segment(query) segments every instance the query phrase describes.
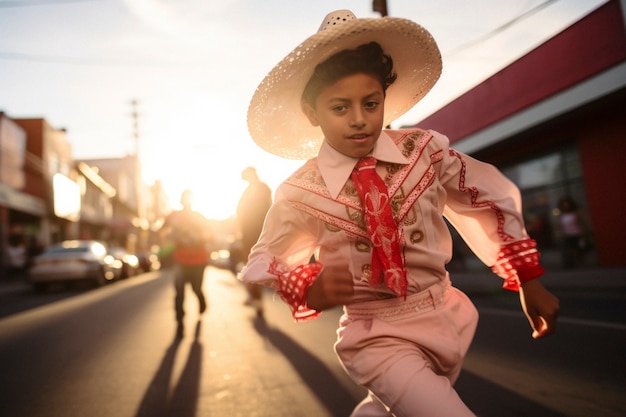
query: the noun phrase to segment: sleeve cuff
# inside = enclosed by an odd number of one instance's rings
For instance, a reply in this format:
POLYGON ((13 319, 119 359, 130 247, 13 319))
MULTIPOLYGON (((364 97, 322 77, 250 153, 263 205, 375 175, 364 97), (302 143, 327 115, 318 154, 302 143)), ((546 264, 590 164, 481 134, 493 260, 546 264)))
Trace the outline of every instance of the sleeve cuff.
POLYGON ((544 274, 544 269, 539 262, 539 253, 536 248, 536 241, 532 239, 524 239, 503 246, 499 252, 497 261, 491 268, 492 272, 504 279, 503 288, 512 291, 519 291, 519 284, 533 280, 544 274))
MULTIPOLYGON (((315 262, 296 267, 292 270, 277 274, 277 283, 276 290, 279 295, 291 308, 293 317, 296 322, 300 322, 315 319, 322 313, 318 311, 310 308, 306 305, 306 295, 308 289, 324 267, 320 262, 315 262)), ((270 268, 270 273, 276 273, 272 271, 275 268, 270 268)))

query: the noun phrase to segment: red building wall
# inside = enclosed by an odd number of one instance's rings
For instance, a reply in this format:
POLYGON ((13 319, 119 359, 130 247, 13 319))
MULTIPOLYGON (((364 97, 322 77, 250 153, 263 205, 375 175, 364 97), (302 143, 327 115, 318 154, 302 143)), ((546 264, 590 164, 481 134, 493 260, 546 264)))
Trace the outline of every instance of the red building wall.
POLYGON ((588 199, 589 216, 592 221, 597 249, 599 265, 609 266, 626 265, 626 238, 624 234, 626 230, 626 175, 624 165, 624 155, 626 155, 626 125, 624 118, 626 102, 622 101, 619 107, 615 106, 578 130, 580 158, 585 177, 585 183, 588 199))
MULTIPOLYGON (((417 124, 421 127, 443 131, 454 143, 607 70, 626 61, 626 35, 620 1, 611 0, 590 14, 492 77, 417 124)), ((626 204, 626 176, 623 159, 626 154, 626 91, 622 89, 554 120, 527 129, 512 138, 503 137, 500 142, 475 152, 474 156, 498 164, 530 157, 566 143, 574 143, 577 148, 584 176, 588 213, 595 240, 599 265, 606 266, 626 265, 626 215, 624 211, 626 204)))
POLYGON ((14 122, 23 128, 27 135, 26 150, 28 155, 25 164, 26 182, 24 191, 29 194, 42 199, 47 198, 48 192, 45 187, 44 174, 42 171, 46 168, 43 163, 44 123, 43 119, 14 119, 14 122))
POLYGON ((587 16, 493 76, 417 124, 423 128, 434 129, 445 133, 453 143, 462 139, 578 83, 626 59, 626 34, 619 1, 610 1, 587 16))

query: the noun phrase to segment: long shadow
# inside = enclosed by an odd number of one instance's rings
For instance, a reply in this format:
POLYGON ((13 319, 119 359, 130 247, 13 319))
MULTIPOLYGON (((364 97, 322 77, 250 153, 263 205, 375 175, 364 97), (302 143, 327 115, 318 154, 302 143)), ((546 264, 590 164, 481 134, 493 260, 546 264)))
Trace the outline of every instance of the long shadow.
POLYGON ((195 417, 199 394, 202 351, 202 346, 199 341, 201 321, 197 321, 194 339, 192 343, 186 363, 178 382, 170 397, 170 383, 176 356, 181 340, 181 336, 176 336, 166 351, 159 367, 145 393, 134 417, 195 417))
POLYGON ((513 417, 567 417, 567 416, 554 410, 548 408, 529 399, 468 371, 464 370, 456 384, 455 388, 463 400, 473 412, 482 417, 500 417, 504 416, 513 417))
MULTIPOLYGON (((281 331, 268 325, 262 317, 257 317, 254 322, 254 329, 282 352, 319 400, 327 409, 332 416, 339 417, 344 417, 350 414, 361 398, 355 398, 352 392, 346 389, 325 364, 281 331)), ((473 412, 482 417, 566 417, 564 414, 544 406, 466 370, 464 370, 456 384, 455 388, 463 400, 473 412)))
POLYGON ((330 413, 336 417, 344 417, 349 415, 362 398, 355 398, 352 392, 346 389, 333 373, 329 370, 325 364, 280 330, 269 326, 261 316, 254 319, 254 328, 260 335, 264 337, 282 352, 283 356, 289 360, 295 370, 308 385, 311 390, 330 413))
POLYGON ((168 416, 187 417, 195 417, 198 403, 202 365, 202 346, 199 341, 200 327, 201 321, 199 320, 196 326, 195 336, 190 349, 186 363, 179 380, 172 394, 168 409, 168 416))

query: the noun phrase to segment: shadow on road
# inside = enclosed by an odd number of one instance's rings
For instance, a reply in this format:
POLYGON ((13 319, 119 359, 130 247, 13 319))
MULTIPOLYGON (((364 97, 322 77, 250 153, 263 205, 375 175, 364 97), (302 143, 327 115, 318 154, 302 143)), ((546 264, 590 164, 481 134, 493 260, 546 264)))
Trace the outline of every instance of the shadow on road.
POLYGON ((301 376, 302 380, 307 382, 311 390, 332 416, 343 417, 348 416, 356 405, 361 399, 354 398, 353 394, 348 390, 326 366, 323 362, 309 352, 287 335, 278 329, 269 326, 262 317, 256 317, 253 324, 256 331, 276 347, 291 364, 296 372, 301 376))
POLYGON ((194 339, 190 348, 187 360, 179 380, 170 395, 170 385, 176 356, 181 340, 181 336, 176 336, 166 351, 159 368, 155 374, 144 395, 137 411, 134 417, 195 417, 198 403, 202 355, 202 346, 199 341, 201 323, 199 319, 196 326, 194 339))
POLYGON ((464 370, 456 384, 455 388, 463 400, 473 412, 482 417, 500 417, 504 416, 519 417, 533 416, 534 417, 567 417, 567 416, 535 402, 526 397, 520 395, 466 370, 464 370))

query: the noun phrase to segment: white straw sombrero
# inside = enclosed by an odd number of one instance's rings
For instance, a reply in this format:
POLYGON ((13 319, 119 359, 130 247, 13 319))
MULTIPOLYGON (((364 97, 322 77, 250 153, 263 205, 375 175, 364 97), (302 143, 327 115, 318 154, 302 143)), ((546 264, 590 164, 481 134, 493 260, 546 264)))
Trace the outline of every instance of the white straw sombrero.
POLYGON ((363 44, 374 41, 381 45, 384 52, 392 57, 397 79, 387 90, 384 125, 388 125, 409 110, 426 95, 440 76, 442 67, 440 52, 430 33, 416 23, 407 19, 390 17, 357 19, 350 10, 338 10, 327 15, 317 33, 306 39, 273 68, 257 88, 250 102, 247 117, 248 129, 255 142, 263 149, 273 154, 290 159, 308 159, 317 155, 323 136, 320 128, 311 126, 301 109, 301 95, 317 64, 344 49, 353 49, 363 44))

